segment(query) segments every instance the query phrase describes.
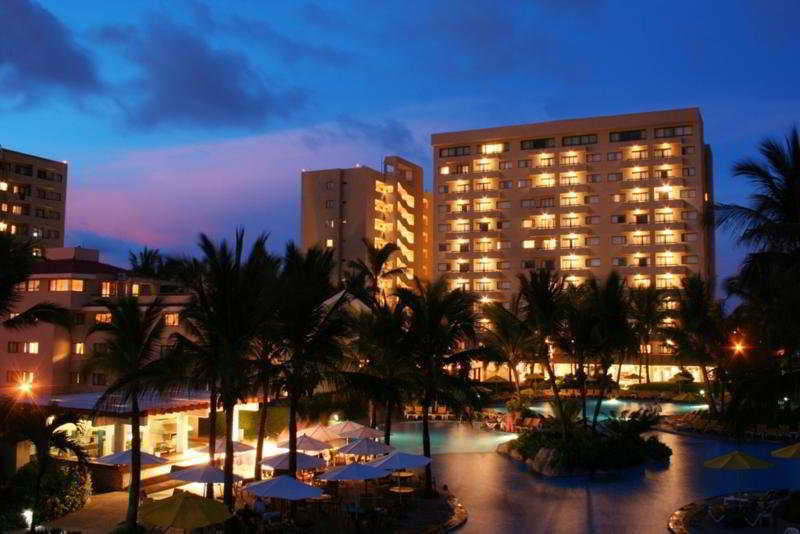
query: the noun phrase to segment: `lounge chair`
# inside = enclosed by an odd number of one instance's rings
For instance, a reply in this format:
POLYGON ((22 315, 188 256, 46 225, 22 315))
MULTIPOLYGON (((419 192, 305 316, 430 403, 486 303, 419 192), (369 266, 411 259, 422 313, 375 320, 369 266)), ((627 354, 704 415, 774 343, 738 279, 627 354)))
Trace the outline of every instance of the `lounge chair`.
POLYGON ((725 507, 721 505, 713 505, 713 504, 708 507, 708 515, 715 523, 719 523, 725 519, 726 515, 725 511, 725 507), (715 512, 715 507, 717 509, 715 512))

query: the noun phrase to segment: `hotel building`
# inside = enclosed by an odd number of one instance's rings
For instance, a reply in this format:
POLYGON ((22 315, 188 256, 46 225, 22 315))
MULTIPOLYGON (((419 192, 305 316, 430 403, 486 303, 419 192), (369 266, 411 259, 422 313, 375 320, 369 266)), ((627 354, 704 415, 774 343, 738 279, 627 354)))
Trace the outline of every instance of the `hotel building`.
MULTIPOLYGON (((714 230, 703 223, 705 211, 713 204, 711 149, 704 143, 702 118, 698 108, 689 108, 433 134, 435 229, 435 276, 445 275, 453 286, 479 291, 485 301, 508 302, 518 285, 517 274, 536 268, 560 269, 570 283, 580 284, 592 276, 602 279, 615 269, 623 275, 629 287, 679 288, 688 273, 714 274, 714 230)), ((653 353, 669 354, 669 345, 653 347, 653 353)))
POLYGON ((34 239, 37 243, 34 253, 41 255, 45 247, 63 247, 67 178, 68 170, 66 162, 55 161, 6 149, 0 147, 0 232, 6 232, 34 239))
POLYGON ((302 172, 302 243, 305 248, 318 244, 333 249, 337 263, 336 277, 341 280, 347 268, 347 262, 360 258, 366 260, 366 252, 362 239, 366 239, 377 248, 388 243, 395 243, 400 250, 392 259, 388 268, 405 267, 404 275, 386 283, 385 289, 389 290, 397 285, 407 285, 415 275, 427 279, 431 272, 433 234, 430 227, 432 223, 431 199, 424 196, 422 167, 396 156, 389 156, 384 159, 382 172, 362 165, 354 168, 307 171, 302 172))

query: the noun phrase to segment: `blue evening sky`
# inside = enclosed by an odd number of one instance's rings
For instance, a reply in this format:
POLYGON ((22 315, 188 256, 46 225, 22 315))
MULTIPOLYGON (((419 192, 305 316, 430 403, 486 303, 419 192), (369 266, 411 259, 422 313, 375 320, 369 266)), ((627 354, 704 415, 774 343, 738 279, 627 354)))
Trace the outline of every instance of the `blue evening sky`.
MULTIPOLYGON (((1 0, 0 101, 2 146, 70 162, 66 244, 100 248, 108 261, 124 264, 128 249, 147 245, 171 252, 192 252, 198 231, 225 238, 241 224, 252 234, 267 230, 274 250, 299 237, 299 176, 301 169, 351 166, 357 163, 378 166, 384 154, 395 153, 422 163, 431 186, 431 132, 698 105, 704 115, 706 140, 714 151, 715 196, 719 202, 746 202, 749 187, 728 173, 735 159, 754 154, 756 143, 765 136, 784 136, 798 119, 800 74, 797 68, 799 1, 519 1, 290 2, 173 0, 169 1, 1 0)), ((719 233, 717 263, 719 276, 731 275, 743 254, 730 237, 719 233)))

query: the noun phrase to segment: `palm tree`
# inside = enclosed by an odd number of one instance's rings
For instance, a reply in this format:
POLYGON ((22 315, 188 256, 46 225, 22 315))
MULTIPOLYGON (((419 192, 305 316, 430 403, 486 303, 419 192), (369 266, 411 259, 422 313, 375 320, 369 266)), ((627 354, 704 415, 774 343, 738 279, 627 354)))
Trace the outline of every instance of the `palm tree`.
MULTIPOLYGON (((563 317, 558 326, 555 337, 555 342, 558 348, 571 359, 575 366, 575 377, 580 389, 581 399, 581 409, 584 425, 588 425, 587 408, 587 400, 588 378, 587 367, 590 357, 594 355, 597 349, 594 310, 585 284, 578 286, 569 286, 565 292, 563 317)), ((565 405, 563 409, 569 411, 569 407, 565 405)))
POLYGON ((132 447, 131 474, 126 521, 129 529, 134 529, 137 522, 141 475, 141 446, 139 401, 142 396, 153 391, 155 383, 160 379, 159 374, 162 337, 165 328, 161 303, 158 298, 143 308, 136 297, 123 297, 117 300, 101 299, 94 303, 109 310, 111 317, 110 323, 95 323, 87 333, 87 337, 101 333, 104 341, 100 348, 91 352, 85 364, 87 370, 101 369, 111 373, 115 378, 95 403, 95 410, 114 410, 114 406, 130 404, 132 435, 132 447))
POLYGON ((603 399, 610 381, 608 372, 617 357, 620 362, 636 343, 634 334, 629 320, 629 307, 624 279, 616 271, 612 271, 602 283, 593 278, 587 282, 587 291, 593 311, 594 321, 593 333, 600 370, 600 394, 595 407, 592 426, 596 427, 603 399))
POLYGON ((724 313, 721 303, 715 300, 713 294, 713 283, 694 273, 685 279, 683 287, 677 294, 678 306, 676 312, 676 323, 664 330, 676 345, 678 358, 700 366, 705 384, 706 398, 711 415, 716 416, 718 411, 710 378, 709 369, 715 363, 715 354, 724 354, 724 313))
MULTIPOLYGON (((476 391, 467 376, 469 360, 484 354, 483 349, 469 349, 476 344, 478 321, 476 311, 478 295, 460 289, 448 290, 446 280, 441 278, 433 282, 423 282, 414 277, 414 289, 400 288, 394 294, 399 297, 399 304, 409 315, 408 335, 410 340, 409 355, 416 367, 414 390, 421 399, 422 408, 423 446, 423 455, 430 457, 429 411, 432 405, 438 402, 455 407, 478 404, 476 391), (448 373, 448 368, 457 370, 455 374, 448 373)), ((431 469, 429 464, 426 468, 425 491, 430 495, 433 491, 431 469)))
MULTIPOLYGON (((565 309, 565 289, 566 285, 563 277, 554 271, 543 268, 535 271, 531 270, 527 275, 523 273, 519 274, 520 290, 525 303, 523 310, 530 328, 538 334, 538 341, 536 355, 538 361, 545 367, 559 413, 563 411, 562 404, 554 370, 550 360, 551 350, 549 343, 554 342, 561 326, 565 309)), ((568 425, 563 424, 563 432, 565 437, 569 430, 568 425)))
POLYGON ((69 311, 54 304, 45 302, 39 303, 25 310, 16 310, 22 295, 19 289, 19 285, 25 282, 31 275, 37 258, 33 256, 34 242, 6 233, 0 233, 0 319, 0 326, 11 329, 17 329, 32 326, 41 321, 62 326, 68 330, 71 326, 71 317, 69 311), (12 313, 17 313, 12 318, 12 313))
POLYGON ((349 261, 348 266, 351 270, 351 284, 364 291, 356 296, 363 299, 368 306, 372 307, 374 303, 385 301, 386 296, 381 287, 381 282, 404 273, 404 268, 396 268, 388 269, 387 265, 390 261, 393 254, 401 249, 395 244, 387 243, 379 248, 372 245, 366 238, 361 238, 366 250, 366 262, 361 258, 349 261))
POLYGON ((280 301, 279 308, 271 327, 278 351, 274 359, 278 375, 275 384, 287 392, 289 403, 289 447, 290 451, 289 474, 296 477, 297 427, 297 416, 301 401, 312 396, 319 387, 331 389, 339 376, 339 366, 344 358, 347 330, 347 321, 343 306, 346 302, 346 295, 344 291, 337 292, 331 281, 335 266, 332 250, 313 247, 303 253, 291 242, 287 245, 280 277, 280 301))
POLYGON ((493 302, 483 307, 483 313, 488 322, 488 326, 482 337, 484 345, 490 355, 495 356, 501 361, 507 364, 512 371, 516 393, 520 394, 520 386, 519 373, 517 368, 519 364, 531 361, 536 351, 538 342, 536 333, 531 330, 522 313, 523 303, 521 294, 517 293, 512 298, 509 309, 499 302, 493 302))
POLYGON ((630 306, 630 318, 634 332, 638 339, 640 348, 640 356, 643 350, 646 383, 650 383, 650 345, 653 338, 662 331, 666 320, 671 317, 671 313, 666 307, 666 295, 664 291, 652 286, 640 288, 630 288, 628 295, 630 306))
POLYGON ((52 462, 52 450, 75 456, 80 465, 85 465, 89 458, 79 443, 73 440, 62 427, 69 424, 76 425, 79 421, 77 415, 61 411, 49 406, 19 404, 14 400, 6 397, 0 399, 0 413, 4 414, 4 422, 0 431, 0 440, 10 443, 22 441, 31 441, 35 447, 37 466, 32 508, 33 514, 31 521, 30 531, 35 532, 37 521, 37 513, 42 509, 41 494, 43 479, 52 462))
MULTIPOLYGON (((800 138, 796 126, 786 138, 784 147, 778 140, 766 139, 759 144, 759 150, 765 161, 760 162, 749 157, 736 163, 733 168, 733 176, 743 176, 757 189, 750 199, 752 205, 748 207, 736 204, 716 204, 717 224, 728 229, 738 235, 738 242, 742 245, 755 247, 755 254, 768 253, 789 256, 785 259, 797 259, 797 254, 800 249, 800 138)), ((772 260, 779 259, 773 256, 772 260)))
MULTIPOLYGON (((182 267, 182 280, 192 294, 192 299, 181 314, 188 335, 175 334, 174 339, 178 351, 192 355, 196 375, 195 379, 206 383, 210 390, 212 430, 215 422, 217 402, 221 402, 225 416, 226 444, 224 466, 224 502, 233 510, 233 442, 234 438, 233 417, 236 404, 252 390, 248 373, 266 325, 273 315, 274 285, 270 283, 270 272, 275 260, 266 250, 266 234, 256 237, 248 256, 244 255, 244 230, 236 230, 235 240, 231 246, 225 239, 218 246, 202 233, 199 238, 202 260, 186 260, 182 267)), ((211 459, 215 453, 213 442, 209 442, 211 459)))
POLYGON ((367 396, 372 404, 381 403, 385 409, 384 442, 390 445, 392 413, 401 405, 406 397, 406 390, 412 385, 415 368, 407 357, 409 340, 406 330, 406 319, 401 306, 378 305, 374 310, 361 312, 355 315, 352 322, 354 362, 353 369, 345 374, 345 380, 354 394, 367 396))

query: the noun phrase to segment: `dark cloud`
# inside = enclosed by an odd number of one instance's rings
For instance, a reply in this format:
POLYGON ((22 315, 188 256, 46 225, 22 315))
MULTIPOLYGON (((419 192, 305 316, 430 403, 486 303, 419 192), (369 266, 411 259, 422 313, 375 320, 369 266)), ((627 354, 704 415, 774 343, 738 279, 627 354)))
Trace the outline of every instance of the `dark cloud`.
POLYGON ((140 76, 131 83, 132 93, 129 104, 124 104, 131 124, 138 127, 149 127, 164 124, 179 124, 204 127, 256 127, 275 117, 288 117, 304 106, 305 94, 299 89, 281 89, 260 74, 241 53, 213 48, 194 28, 178 24, 166 18, 153 16, 136 31, 131 28, 107 27, 96 33, 105 42, 117 44, 123 52, 138 68, 140 76))
POLYGON ((310 148, 318 148, 329 143, 340 143, 345 140, 360 144, 368 144, 387 152, 419 159, 425 157, 427 153, 425 148, 415 138, 410 128, 404 122, 394 119, 389 119, 373 122, 368 122, 349 115, 340 115, 333 125, 316 127, 303 135, 302 140, 305 145, 310 148))
POLYGON ((20 99, 26 104, 58 90, 80 95, 92 94, 100 90, 101 85, 92 56, 76 43, 70 30, 50 12, 31 0, 1 0, 0 5, 0 18, 3 22, 2 36, 0 36, 0 91, 8 97, 20 99))

